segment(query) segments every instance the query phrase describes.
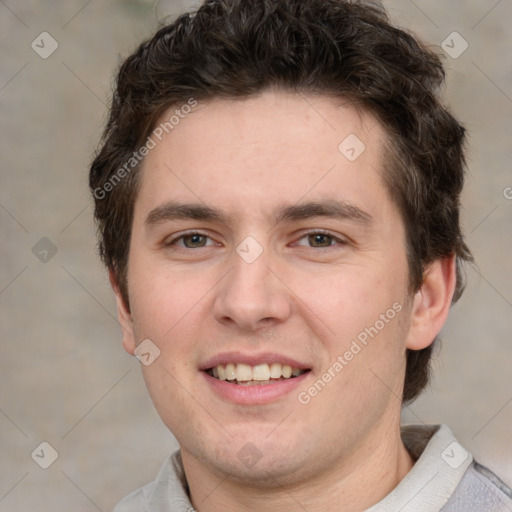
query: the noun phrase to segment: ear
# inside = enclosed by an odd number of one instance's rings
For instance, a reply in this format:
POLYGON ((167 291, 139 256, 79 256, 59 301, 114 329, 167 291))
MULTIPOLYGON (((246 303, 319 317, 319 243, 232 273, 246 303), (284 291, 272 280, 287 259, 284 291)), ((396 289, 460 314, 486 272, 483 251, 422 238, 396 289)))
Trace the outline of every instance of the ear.
POLYGON ((452 301, 456 282, 456 270, 455 255, 434 261, 427 269, 421 288, 416 293, 414 297, 410 319, 410 327, 406 342, 406 347, 412 350, 420 350, 429 346, 440 332, 447 318, 452 301))
POLYGON ((134 336, 133 324, 130 312, 121 293, 115 272, 111 269, 109 271, 109 278, 111 285, 116 297, 118 320, 122 330, 123 338, 123 346, 127 353, 134 356, 134 351, 136 347, 135 334, 134 336))

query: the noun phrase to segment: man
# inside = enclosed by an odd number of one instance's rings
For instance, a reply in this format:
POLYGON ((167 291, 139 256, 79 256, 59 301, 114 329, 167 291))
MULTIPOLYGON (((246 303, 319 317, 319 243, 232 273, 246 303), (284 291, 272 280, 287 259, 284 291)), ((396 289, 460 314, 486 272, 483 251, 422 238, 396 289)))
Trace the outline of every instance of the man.
POLYGON ((338 0, 211 0, 165 27, 126 60, 120 70, 107 127, 89 177, 100 234, 100 249, 116 294, 125 350, 141 359, 144 378, 157 411, 181 446, 165 463, 156 480, 125 498, 115 511, 379 511, 512 511, 512 492, 488 469, 477 464, 445 426, 400 427, 401 405, 416 398, 427 383, 432 346, 462 288, 460 265, 472 259, 459 226, 459 200, 464 178, 464 129, 439 102, 436 92, 444 77, 439 58, 408 34, 391 26, 378 5, 338 0))

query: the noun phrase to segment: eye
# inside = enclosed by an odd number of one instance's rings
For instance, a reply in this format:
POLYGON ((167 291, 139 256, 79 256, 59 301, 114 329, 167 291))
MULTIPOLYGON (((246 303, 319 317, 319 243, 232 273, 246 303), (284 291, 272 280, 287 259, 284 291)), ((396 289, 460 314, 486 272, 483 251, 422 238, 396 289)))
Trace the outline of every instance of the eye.
POLYGON ((328 233, 320 232, 313 232, 307 234, 303 236, 297 241, 295 245, 307 246, 315 248, 326 248, 338 245, 342 245, 346 243, 342 240, 328 233))
POLYGON ((166 243, 167 246, 176 246, 188 249, 192 249, 205 247, 210 245, 214 245, 214 242, 207 236, 200 233, 190 233, 181 235, 173 239, 166 243))

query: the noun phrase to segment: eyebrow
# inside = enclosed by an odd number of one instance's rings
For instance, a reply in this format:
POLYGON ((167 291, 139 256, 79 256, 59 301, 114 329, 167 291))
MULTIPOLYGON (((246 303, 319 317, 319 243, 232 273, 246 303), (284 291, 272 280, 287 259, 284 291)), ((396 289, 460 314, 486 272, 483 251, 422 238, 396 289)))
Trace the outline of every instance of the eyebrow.
MULTIPOLYGON (((269 217, 273 226, 284 221, 294 221, 322 217, 353 221, 364 226, 371 226, 373 219, 371 215, 354 204, 344 201, 330 199, 323 201, 315 201, 290 205, 284 205, 276 209, 269 217)), ((234 217, 226 214, 220 210, 212 208, 206 205, 197 203, 183 203, 171 201, 154 208, 147 216, 145 220, 146 228, 168 221, 179 219, 187 219, 217 222, 227 225, 232 225, 234 217)))
POLYGON ((163 222, 178 219, 188 219, 212 221, 217 221, 223 223, 229 223, 229 218, 223 212, 201 204, 188 203, 168 202, 153 209, 147 216, 145 220, 146 228, 163 222))
POLYGON ((335 200, 325 200, 327 201, 301 203, 282 207, 278 209, 273 218, 275 224, 288 220, 295 221, 318 217, 325 217, 343 220, 350 220, 366 226, 371 225, 373 220, 370 214, 353 204, 345 201, 335 200))

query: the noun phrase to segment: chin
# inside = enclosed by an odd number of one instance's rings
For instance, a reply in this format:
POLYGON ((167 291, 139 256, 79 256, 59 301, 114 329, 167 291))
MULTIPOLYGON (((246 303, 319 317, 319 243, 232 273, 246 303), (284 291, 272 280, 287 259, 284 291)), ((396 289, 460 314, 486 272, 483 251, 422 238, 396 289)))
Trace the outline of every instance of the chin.
POLYGON ((273 453, 262 452, 250 463, 239 459, 237 455, 229 454, 224 458, 217 458, 213 461, 209 461, 212 466, 213 471, 223 477, 229 476, 230 480, 251 487, 264 489, 277 488, 294 483, 301 479, 301 468, 305 464, 301 464, 292 457, 290 457, 290 453, 283 450, 281 451, 273 451, 273 453))
POLYGON ((312 464, 308 454, 313 450, 313 446, 305 446, 304 436, 299 439, 288 432, 278 434, 277 430, 269 435, 271 429, 266 424, 264 429, 245 428, 230 437, 203 442, 193 450, 189 451, 193 457, 210 467, 211 471, 221 478, 229 476, 230 480, 257 488, 275 488, 301 480, 306 474, 311 472, 312 464))

